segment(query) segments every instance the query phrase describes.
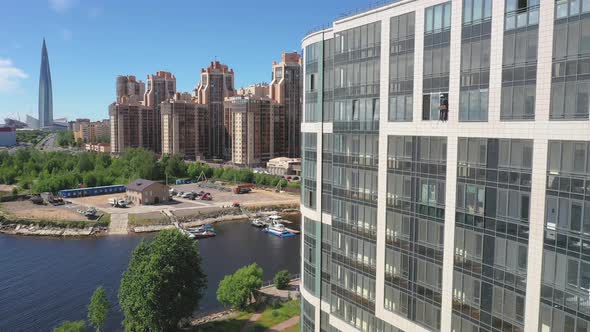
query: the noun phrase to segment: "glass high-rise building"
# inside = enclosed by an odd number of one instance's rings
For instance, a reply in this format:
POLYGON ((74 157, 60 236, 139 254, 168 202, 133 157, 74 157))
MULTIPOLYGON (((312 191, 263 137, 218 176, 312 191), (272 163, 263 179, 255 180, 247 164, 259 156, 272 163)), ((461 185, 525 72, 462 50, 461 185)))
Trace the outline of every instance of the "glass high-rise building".
POLYGON ((391 2, 337 19, 330 27, 309 33, 303 40, 304 110, 302 128, 302 331, 590 331, 590 0, 458 0, 452 1, 406 0, 391 2))
POLYGON ((39 126, 40 128, 53 126, 53 110, 52 89, 52 85, 49 61, 45 40, 44 38, 42 48, 41 61, 39 83, 38 109, 39 121, 39 126))

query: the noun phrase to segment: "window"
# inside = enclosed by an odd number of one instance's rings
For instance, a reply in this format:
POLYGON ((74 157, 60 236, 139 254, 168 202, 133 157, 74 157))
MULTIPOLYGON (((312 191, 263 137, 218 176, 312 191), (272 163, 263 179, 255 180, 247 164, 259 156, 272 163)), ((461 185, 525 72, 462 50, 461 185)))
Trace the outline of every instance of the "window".
MULTIPOLYGON (((438 109, 441 105, 440 100, 440 95, 448 93, 449 81, 450 38, 450 25, 451 3, 447 2, 426 9, 426 20, 424 50, 424 68, 423 89, 424 93, 423 98, 423 120, 434 120, 441 119, 438 109)), ((444 98, 447 100, 448 94, 444 98)))

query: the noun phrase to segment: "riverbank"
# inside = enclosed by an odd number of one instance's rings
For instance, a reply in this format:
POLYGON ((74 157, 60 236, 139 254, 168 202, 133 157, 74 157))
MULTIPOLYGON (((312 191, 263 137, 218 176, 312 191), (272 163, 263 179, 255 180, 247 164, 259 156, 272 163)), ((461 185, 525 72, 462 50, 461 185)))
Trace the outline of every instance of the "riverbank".
MULTIPOLYGON (((215 211, 189 216, 178 217, 171 211, 167 211, 160 218, 151 220, 135 220, 130 222, 127 232, 139 234, 157 232, 168 229, 176 228, 175 221, 183 228, 194 227, 231 221, 250 219, 276 213, 284 217, 299 214, 297 205, 288 205, 278 206, 274 205, 269 207, 261 206, 252 206, 247 209, 231 208, 220 208, 215 211)), ((109 232, 110 214, 101 221, 55 221, 11 218, 0 214, 0 233, 12 235, 27 236, 72 237, 84 237, 113 235, 109 232)))
POLYGON ((300 281, 298 278, 291 281, 286 289, 280 291, 273 285, 266 286, 257 291, 257 302, 253 303, 243 310, 226 310, 217 312, 203 316, 195 317, 190 320, 189 327, 182 330, 197 332, 220 331, 234 332, 247 331, 266 331, 270 329, 274 331, 280 331, 289 329, 298 330, 293 328, 298 325, 300 312, 300 295, 299 291, 300 281))
POLYGON ((232 208, 221 208, 215 211, 193 215, 178 217, 173 211, 169 211, 165 214, 169 217, 164 223, 162 218, 158 218, 154 224, 136 226, 131 221, 130 231, 134 233, 143 233, 156 232, 167 229, 175 228, 175 221, 182 228, 196 227, 206 225, 211 225, 227 221, 244 220, 249 220, 253 218, 257 218, 274 214, 278 214, 282 216, 299 215, 298 205, 287 205, 279 206, 275 205, 268 207, 261 206, 255 207, 248 207, 248 209, 232 208))
POLYGON ((99 235, 105 233, 108 226, 108 220, 92 222, 90 221, 60 221, 40 220, 18 219, 10 219, 3 215, 0 215, 0 233, 12 235, 33 236, 71 237, 83 237, 99 235))

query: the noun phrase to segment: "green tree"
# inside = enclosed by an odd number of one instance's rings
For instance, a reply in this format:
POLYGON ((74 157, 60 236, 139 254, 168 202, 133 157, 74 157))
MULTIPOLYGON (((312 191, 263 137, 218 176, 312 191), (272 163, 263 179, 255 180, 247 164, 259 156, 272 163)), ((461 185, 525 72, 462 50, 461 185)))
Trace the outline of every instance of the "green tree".
POLYGON ((281 290, 287 288, 291 279, 291 277, 290 273, 286 270, 281 270, 276 273, 274 277, 274 283, 276 287, 276 288, 281 290))
POLYGON ((127 270, 123 275, 118 295, 120 305, 125 317, 123 322, 126 331, 142 332, 147 331, 170 331, 175 329, 181 319, 190 315, 199 304, 206 286, 206 276, 202 270, 200 256, 197 242, 189 238, 179 231, 175 229, 161 232, 150 241, 144 240, 135 248, 127 270))
POLYGON ((80 172, 86 172, 90 171, 94 169, 94 165, 88 153, 81 153, 79 155, 77 167, 80 172))
POLYGON ((187 173, 187 167, 183 159, 180 155, 173 155, 172 157, 166 158, 165 167, 165 174, 171 179, 175 178, 179 178, 186 177, 187 173))
POLYGON ((217 292, 217 298, 220 303, 227 307, 238 308, 244 308, 250 301, 251 297, 255 296, 255 291, 259 289, 262 285, 262 278, 263 270, 255 263, 239 269, 233 274, 226 276, 220 281, 217 292))
POLYGON ((65 321, 57 327, 53 329, 53 332, 81 332, 84 330, 85 326, 85 322, 82 320, 78 321, 65 321))
POLYGON ((106 296, 106 292, 102 286, 99 286, 94 292, 91 298, 90 303, 88 307, 88 319, 90 324, 95 327, 97 332, 101 331, 106 319, 111 306, 106 296))

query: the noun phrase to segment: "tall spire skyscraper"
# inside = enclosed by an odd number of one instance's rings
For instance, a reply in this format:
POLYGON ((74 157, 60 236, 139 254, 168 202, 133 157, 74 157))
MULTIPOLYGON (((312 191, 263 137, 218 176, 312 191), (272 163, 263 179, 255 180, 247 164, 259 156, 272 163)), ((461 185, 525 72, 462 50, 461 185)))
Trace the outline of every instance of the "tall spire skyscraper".
POLYGON ((48 55, 45 40, 43 38, 42 54, 39 83, 39 98, 38 102, 39 124, 40 127, 47 127, 53 125, 53 113, 52 90, 52 86, 50 69, 48 55))

